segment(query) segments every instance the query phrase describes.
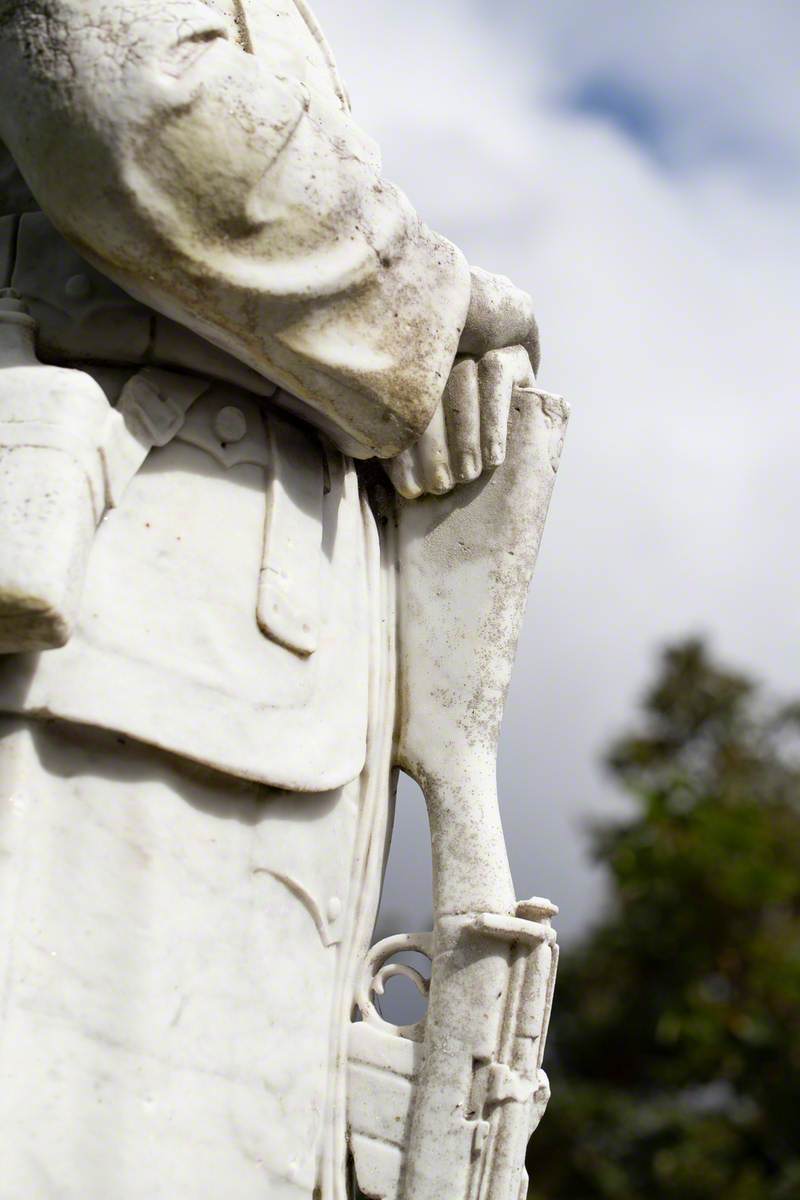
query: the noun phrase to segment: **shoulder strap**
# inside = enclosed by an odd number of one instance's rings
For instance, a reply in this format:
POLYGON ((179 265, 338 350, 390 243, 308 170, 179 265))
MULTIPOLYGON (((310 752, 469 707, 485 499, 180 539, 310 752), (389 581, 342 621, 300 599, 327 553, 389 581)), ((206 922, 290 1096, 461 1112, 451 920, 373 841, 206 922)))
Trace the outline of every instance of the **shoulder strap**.
POLYGON ((167 445, 182 427, 191 406, 211 386, 207 380, 149 367, 134 374, 123 389, 115 412, 123 419, 112 423, 106 444, 102 448, 106 469, 110 505, 117 506, 127 486, 153 448, 167 445))
MULTIPOLYGON (((210 0, 219 9, 221 4, 226 6, 227 14, 236 27, 238 39, 243 48, 258 56, 262 47, 268 53, 265 39, 269 37, 268 31, 275 28, 274 18, 290 16, 296 20, 299 36, 311 39, 308 48, 322 79, 346 111, 350 109, 349 99, 340 78, 332 52, 319 25, 305 0, 283 0, 280 4, 272 0, 210 0)), ((285 36, 290 36, 291 21, 279 21, 285 36)))
POLYGON ((314 16, 306 0, 294 0, 295 6, 318 45, 328 66, 334 88, 344 108, 349 112, 351 107, 349 97, 341 80, 332 50, 318 22, 314 16))
MULTIPOLYGON (((324 499, 326 488, 326 457, 317 438, 293 423, 283 419, 274 411, 265 416, 270 446, 271 469, 268 486, 267 516, 257 603, 257 620, 263 634, 299 655, 306 657, 318 650, 322 623, 321 570, 323 553, 324 499)), ((327 463, 329 471, 342 470, 342 456, 333 453, 327 463)))

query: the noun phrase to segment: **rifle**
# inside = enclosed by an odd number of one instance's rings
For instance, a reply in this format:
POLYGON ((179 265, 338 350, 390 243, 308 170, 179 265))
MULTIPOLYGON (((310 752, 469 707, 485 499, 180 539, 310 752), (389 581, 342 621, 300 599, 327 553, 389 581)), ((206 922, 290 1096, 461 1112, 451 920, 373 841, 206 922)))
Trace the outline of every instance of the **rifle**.
POLYGON ((388 938, 368 954, 356 1002, 363 1019, 350 1028, 348 1082, 350 1142, 359 1187, 375 1200, 517 1200, 526 1193, 525 1146, 545 1108, 550 1091, 542 1066, 557 963, 552 904, 539 899, 516 904, 497 802, 496 759, 500 724, 525 602, 559 462, 568 413, 564 400, 533 389, 517 389, 512 407, 508 457, 502 468, 449 496, 397 503, 400 688, 397 763, 422 786, 433 840, 434 932, 388 938), (391 1026, 378 1015, 372 999, 395 973, 408 975, 429 998, 426 1018, 412 1027, 391 1026), (430 986, 415 969, 387 961, 402 950, 417 950, 432 959, 430 986))

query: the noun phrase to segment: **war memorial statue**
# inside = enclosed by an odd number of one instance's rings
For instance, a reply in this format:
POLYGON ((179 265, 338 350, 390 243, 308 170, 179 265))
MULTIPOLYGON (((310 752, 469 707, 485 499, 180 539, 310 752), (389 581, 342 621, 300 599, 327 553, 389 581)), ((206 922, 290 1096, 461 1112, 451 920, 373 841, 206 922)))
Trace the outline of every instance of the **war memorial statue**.
POLYGON ((304 0, 0 0, 0 1151, 1 1200, 342 1200, 356 1187, 381 1200, 516 1200, 525 1193, 524 1149, 548 1099, 542 1060, 557 954, 547 901, 515 901, 496 801, 496 748, 518 630, 567 423, 564 402, 537 389, 538 339, 530 298, 504 278, 470 267, 457 247, 429 229, 382 173, 377 148, 354 121, 328 47, 304 0), (434 930, 371 945, 400 769, 419 781, 428 803, 434 862, 434 930), (380 1017, 374 999, 408 947, 432 959, 427 1016, 401 1029, 380 1017))

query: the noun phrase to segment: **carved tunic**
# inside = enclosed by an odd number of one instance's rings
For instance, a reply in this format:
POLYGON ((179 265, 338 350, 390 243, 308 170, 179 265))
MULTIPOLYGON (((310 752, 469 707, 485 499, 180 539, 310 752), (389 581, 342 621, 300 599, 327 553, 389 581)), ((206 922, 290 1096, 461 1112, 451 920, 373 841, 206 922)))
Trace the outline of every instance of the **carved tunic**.
POLYGON ((221 1195, 298 1199, 343 1185, 342 1070, 355 973, 374 923, 390 806, 391 626, 381 596, 377 532, 349 453, 389 452, 423 422, 463 319, 469 282, 460 255, 424 230, 406 204, 378 180, 373 151, 346 116, 343 93, 304 6, 269 4, 238 4, 65 2, 0 6, 0 126, 37 199, 5 162, 0 230, 0 282, 36 320, 36 349, 42 361, 77 368, 99 382, 109 418, 81 437, 68 403, 54 415, 33 389, 11 404, 0 394, 1 471, 20 449, 37 461, 43 489, 53 464, 75 455, 91 486, 78 496, 94 533, 72 634, 64 647, 0 660, 0 971, 5 988, 0 1037, 0 1195, 5 1200, 211 1200, 221 1195), (236 144, 247 178, 227 178, 226 124, 207 138, 226 62, 275 106, 271 145, 236 144), (286 223, 330 139, 339 139, 337 208, 305 244, 288 240, 286 223), (443 308, 412 354, 416 331, 387 347, 389 293, 406 288, 409 264, 426 271, 443 308), (202 143, 205 192, 184 151, 202 143), (430 375, 425 346, 442 335, 430 375), (68 158, 54 170, 53 134, 68 158), (46 125, 28 124, 36 108, 46 125))

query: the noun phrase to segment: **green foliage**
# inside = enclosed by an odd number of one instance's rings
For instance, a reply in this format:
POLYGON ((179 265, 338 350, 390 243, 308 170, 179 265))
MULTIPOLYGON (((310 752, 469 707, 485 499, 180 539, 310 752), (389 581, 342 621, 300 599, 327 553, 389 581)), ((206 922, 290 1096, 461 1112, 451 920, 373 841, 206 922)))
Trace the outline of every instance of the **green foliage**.
POLYGON ((702 644, 693 640, 665 652, 659 677, 646 699, 640 728, 611 747, 607 765, 635 805, 631 819, 593 831, 594 854, 610 873, 611 899, 605 919, 562 961, 548 1055, 554 1098, 530 1148, 531 1200, 795 1200, 800 1196, 800 706, 769 707, 751 681, 714 665, 702 644))

